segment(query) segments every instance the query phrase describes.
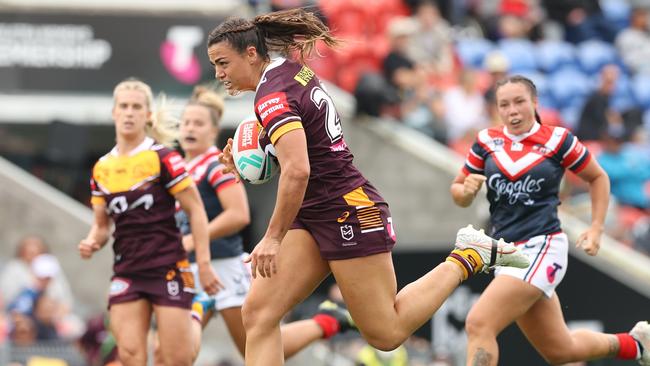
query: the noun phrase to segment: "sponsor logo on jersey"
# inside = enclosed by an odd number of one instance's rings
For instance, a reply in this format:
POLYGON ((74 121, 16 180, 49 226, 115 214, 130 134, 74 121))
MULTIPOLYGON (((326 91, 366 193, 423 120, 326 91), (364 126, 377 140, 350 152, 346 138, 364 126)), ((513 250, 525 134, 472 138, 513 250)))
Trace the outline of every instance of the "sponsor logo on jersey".
POLYGON ((256 111, 260 117, 263 126, 266 127, 272 119, 284 113, 292 112, 288 103, 286 93, 282 92, 275 92, 277 93, 272 93, 260 99, 256 105, 256 111))
POLYGON ((532 147, 532 151, 540 154, 541 155, 546 155, 550 153, 552 151, 544 145, 540 144, 536 144, 532 147))
POLYGON ((345 141, 343 140, 330 146, 330 151, 335 152, 345 151, 347 148, 348 147, 345 141))
POLYGON ((301 84, 302 86, 306 86, 313 78, 315 76, 314 72, 304 65, 299 72, 294 76, 294 80, 295 80, 301 84))
POLYGON ((337 222, 340 223, 341 223, 345 222, 350 215, 350 213, 349 211, 345 211, 337 218, 337 222))
POLYGON ((172 177, 176 177, 185 172, 185 163, 183 159, 177 152, 172 152, 163 158, 163 161, 167 167, 168 170, 172 177))
POLYGON ((488 187, 496 193, 495 201, 499 201, 502 196, 507 197, 508 203, 512 205, 518 202, 521 202, 525 205, 531 205, 536 202, 530 197, 534 193, 540 192, 542 188, 541 184, 545 181, 545 178, 535 179, 528 175, 522 180, 520 180, 513 182, 506 178, 503 178, 501 174, 493 174, 488 180, 488 187))

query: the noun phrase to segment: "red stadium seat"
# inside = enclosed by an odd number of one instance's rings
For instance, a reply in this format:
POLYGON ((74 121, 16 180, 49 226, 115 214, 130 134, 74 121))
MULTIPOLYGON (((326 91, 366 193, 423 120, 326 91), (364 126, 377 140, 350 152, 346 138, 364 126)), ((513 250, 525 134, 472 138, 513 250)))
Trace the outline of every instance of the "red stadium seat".
MULTIPOLYGON (((329 4, 323 8, 325 14, 328 18, 330 28, 337 36, 363 36, 372 34, 373 30, 373 22, 368 18, 368 14, 363 3, 358 0, 339 1, 337 0, 333 4, 329 4)), ((328 3, 326 0, 324 3, 328 3)))
POLYGON ((318 42, 316 47, 310 59, 306 60, 306 62, 313 71, 321 78, 332 82, 336 82, 336 77, 338 65, 336 54, 336 51, 334 51, 321 42, 318 42))

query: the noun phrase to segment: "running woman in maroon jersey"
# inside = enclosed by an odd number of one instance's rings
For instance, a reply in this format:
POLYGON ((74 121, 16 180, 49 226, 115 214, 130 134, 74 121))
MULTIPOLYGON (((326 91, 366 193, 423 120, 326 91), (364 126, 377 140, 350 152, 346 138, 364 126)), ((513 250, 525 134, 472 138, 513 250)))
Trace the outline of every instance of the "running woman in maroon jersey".
POLYGON ((590 228, 579 236, 577 245, 590 255, 596 255, 599 249, 609 196, 609 178, 578 139, 565 128, 542 125, 536 110, 537 104, 536 86, 528 79, 520 76, 512 76, 496 83, 496 104, 503 125, 479 131, 476 141, 469 152, 463 169, 455 179, 451 187, 452 197, 459 206, 466 207, 471 204, 483 183, 487 185, 492 227, 490 234, 514 242, 530 255, 532 261, 528 268, 498 268, 495 278, 481 296, 468 315, 466 326, 468 336, 467 365, 498 365, 497 335, 506 327, 515 321, 531 343, 550 364, 559 364, 608 357, 627 359, 639 359, 642 365, 650 365, 650 327, 647 322, 639 322, 630 333, 606 334, 583 329, 570 331, 565 324, 560 303, 555 291, 567 271, 568 239, 561 229, 557 214, 559 186, 565 170, 569 169, 589 184, 591 194, 592 220, 590 228))
MULTIPOLYGON (((374 347, 384 350, 395 349, 431 316, 462 280, 491 264, 528 265, 528 259, 510 244, 499 243, 471 228, 460 229, 457 246, 446 261, 398 293, 391 256, 395 235, 388 206, 377 191, 352 164, 352 156, 344 140, 340 120, 331 98, 315 74, 308 67, 281 57, 272 60, 268 52, 297 50, 306 57, 318 39, 333 47, 337 42, 318 18, 300 9, 257 16, 253 21, 237 18, 229 19, 213 30, 208 38, 208 55, 217 77, 232 95, 242 91, 255 91, 255 113, 276 151, 281 170, 275 208, 266 232, 249 257, 254 278, 242 310, 247 339, 246 365, 283 365, 280 319, 291 309, 309 295, 331 270, 340 288, 350 313, 362 335, 374 347)), ((338 329, 340 325, 328 318, 320 318, 313 326, 315 331, 326 335, 338 329)), ((234 171, 230 140, 220 160, 234 171)))
MULTIPOLYGON (((249 222, 249 208, 243 184, 237 183, 235 175, 223 172, 224 166, 216 160, 220 151, 214 145, 218 135, 219 123, 223 114, 224 104, 222 98, 214 92, 204 87, 197 87, 183 113, 180 126, 180 144, 184 151, 188 172, 194 179, 210 222, 208 226, 213 267, 225 287, 215 297, 196 296, 206 308, 205 325, 214 311, 220 313, 237 348, 243 356, 246 342, 245 331, 242 320, 241 307, 249 290, 251 281, 250 266, 242 261, 244 254, 242 239, 238 232, 249 222)), ((313 342, 322 338, 323 333, 315 322, 319 319, 330 319, 336 316, 340 321, 339 333, 349 329, 345 311, 341 309, 333 309, 324 303, 313 318, 290 323, 282 326, 284 353, 285 358, 289 358, 313 342)), ((180 209, 176 215, 177 221, 184 235, 183 242, 185 247, 190 253, 190 261, 194 262, 192 233, 185 212, 180 209)), ((256 118, 248 116, 244 121, 256 118)))
POLYGON ((210 264, 206 215, 194 183, 185 170, 183 158, 178 154, 160 144, 173 142, 162 107, 154 114, 152 110, 152 93, 150 87, 141 81, 130 79, 118 84, 114 91, 114 105, 112 113, 116 129, 116 146, 99 160, 93 168, 91 183, 94 223, 87 237, 79 243, 81 258, 88 259, 109 240, 111 221, 115 224, 114 236, 114 275, 111 281, 109 299, 111 325, 118 347, 120 362, 125 365, 147 365, 147 337, 152 312, 156 317, 162 357, 166 365, 190 365, 197 354, 200 341, 200 324, 191 320, 190 309, 194 292, 194 281, 174 217, 176 199, 187 213, 192 229, 201 282, 206 292, 214 294, 221 286, 210 264))

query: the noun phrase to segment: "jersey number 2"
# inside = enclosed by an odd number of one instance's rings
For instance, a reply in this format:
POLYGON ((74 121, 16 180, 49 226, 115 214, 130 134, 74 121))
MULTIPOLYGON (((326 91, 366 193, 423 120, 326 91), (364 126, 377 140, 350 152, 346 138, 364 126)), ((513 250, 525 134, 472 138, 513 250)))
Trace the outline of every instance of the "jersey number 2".
POLYGON ((320 111, 325 106, 326 118, 326 131, 332 143, 338 141, 342 136, 342 128, 340 119, 335 109, 334 104, 330 96, 320 87, 314 87, 311 92, 311 99, 320 111))

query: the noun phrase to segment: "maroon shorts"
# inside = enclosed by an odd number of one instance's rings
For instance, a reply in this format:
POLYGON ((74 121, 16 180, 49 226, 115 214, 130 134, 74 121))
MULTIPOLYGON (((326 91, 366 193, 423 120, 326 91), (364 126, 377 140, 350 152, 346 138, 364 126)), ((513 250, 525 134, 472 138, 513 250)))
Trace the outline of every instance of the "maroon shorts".
POLYGON ((109 296, 109 306, 121 303, 144 299, 155 305, 180 307, 190 309, 195 290, 194 279, 188 260, 184 260, 165 268, 154 269, 144 274, 132 274, 114 275, 111 280, 109 296))
POLYGON ((290 229, 303 229, 310 232, 319 247, 322 258, 328 260, 336 260, 360 257, 391 251, 395 243, 395 234, 389 209, 387 204, 372 185, 367 184, 334 200, 308 208, 301 209, 293 223, 290 229))

